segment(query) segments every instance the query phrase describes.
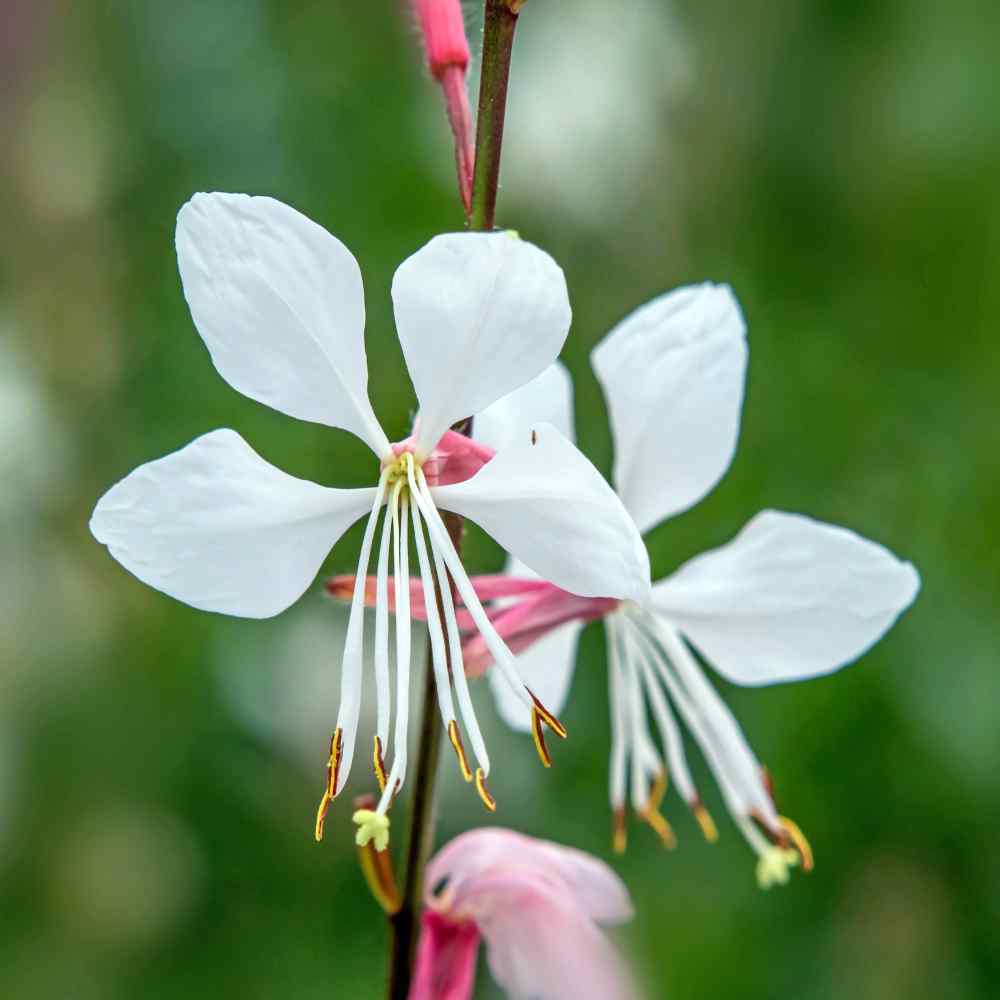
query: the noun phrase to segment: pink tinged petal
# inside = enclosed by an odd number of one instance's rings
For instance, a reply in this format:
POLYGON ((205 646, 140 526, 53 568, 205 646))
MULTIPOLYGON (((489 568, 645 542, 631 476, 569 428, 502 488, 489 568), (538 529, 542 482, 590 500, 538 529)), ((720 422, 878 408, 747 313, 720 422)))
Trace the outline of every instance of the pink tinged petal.
POLYGON ((571 895, 542 876, 503 872, 484 876, 479 887, 489 906, 478 921, 486 945, 488 965, 495 980, 512 997, 522 1000, 579 1000, 582 996, 606 1000, 627 1000, 638 995, 624 964, 598 926, 576 905, 571 895))
POLYGON ((474 438, 497 451, 515 444, 522 443, 530 437, 531 430, 543 423, 552 425, 567 439, 574 441, 573 398, 572 382, 568 370, 557 360, 529 383, 501 398, 476 415, 473 427, 474 438))
POLYGON ((672 622, 724 677, 738 684, 753 685, 812 678, 832 671, 855 659, 876 642, 914 600, 921 582, 915 569, 885 548, 850 531, 802 516, 767 510, 754 517, 730 543, 690 561, 653 588, 653 606, 672 622))
POLYGON ((692 506, 719 482, 732 460, 738 435, 747 357, 744 319, 730 288, 707 283, 678 289, 646 304, 622 321, 591 353, 592 365, 606 395, 615 446, 614 478, 619 492, 643 533, 661 521, 692 506))
POLYGON ((643 601, 649 593, 649 564, 646 549, 630 516, 601 475, 576 447, 549 425, 539 425, 527 443, 502 450, 470 480, 430 491, 437 506, 466 516, 486 530, 498 543, 543 578, 568 591, 586 597, 610 597, 643 601))
POLYGON ((495 451, 487 445, 478 442, 462 434, 449 430, 441 438, 428 459, 424 463, 423 470, 429 485, 446 485, 470 478, 494 457, 495 451))
POLYGON ((505 394, 533 379, 556 359, 569 330, 571 315, 564 274, 551 257, 536 247, 508 233, 461 233, 438 235, 400 266, 393 279, 392 294, 399 338, 420 405, 417 456, 425 459, 451 424, 484 409, 505 394))
POLYGON ((99 500, 89 524, 92 532, 118 562, 145 583, 196 608, 250 618, 268 618, 287 608, 309 587, 327 554, 346 529, 373 506, 375 489, 341 490, 326 488, 287 475, 260 458, 238 434, 231 430, 216 430, 197 439, 183 449, 141 466, 113 487, 99 500))
POLYGON ((483 878, 498 870, 508 872, 514 884, 523 876, 529 889, 534 887, 533 875, 541 875, 568 893, 573 906, 598 923, 615 924, 629 920, 634 914, 626 886, 607 864, 579 850, 498 827, 483 827, 471 830, 453 839, 434 856, 428 864, 425 881, 428 887, 427 902, 430 906, 455 910, 482 896, 481 887, 483 878), (444 889, 437 895, 432 891, 444 882, 444 889))
POLYGON ((408 1000, 469 1000, 473 995, 480 931, 472 920, 454 921, 429 909, 422 914, 420 935, 412 983, 408 1000))
POLYGON ((294 417, 349 430, 367 443, 382 458, 390 446, 373 413, 367 391, 367 367, 364 343, 365 308, 361 275, 354 257, 335 237, 297 211, 274 199, 234 194, 196 194, 179 212, 176 233, 178 261, 185 296, 195 323, 220 374, 235 390, 294 417))

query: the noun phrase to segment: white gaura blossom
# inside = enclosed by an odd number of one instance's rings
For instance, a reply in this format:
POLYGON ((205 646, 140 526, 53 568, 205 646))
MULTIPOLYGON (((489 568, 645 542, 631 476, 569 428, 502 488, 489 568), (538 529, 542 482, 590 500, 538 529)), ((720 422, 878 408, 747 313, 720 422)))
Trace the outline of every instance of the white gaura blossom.
MULTIPOLYGON (((659 809, 668 774, 711 840, 717 832, 689 774, 679 720, 689 729, 716 778, 728 810, 758 856, 757 876, 763 887, 787 881, 791 866, 812 867, 812 853, 798 826, 777 812, 769 779, 729 709, 704 674, 699 657, 733 683, 749 686, 808 679, 829 673, 857 658, 886 632, 919 591, 919 577, 913 566, 851 531, 795 514, 766 510, 754 517, 730 543, 697 557, 654 585, 648 600, 583 600, 554 586, 546 589, 515 570, 506 593, 522 595, 491 611, 497 630, 518 653, 522 676, 558 712, 568 694, 577 637, 584 621, 604 619, 607 642, 612 736, 609 784, 617 850, 625 847, 625 801, 672 846, 675 836, 659 809), (661 739, 654 741, 651 720, 661 739)), ((652 301, 621 322, 592 353, 592 365, 606 393, 615 447, 614 477, 619 494, 642 532, 691 507, 719 482, 732 460, 738 436, 747 358, 745 323, 730 288, 707 284, 682 288, 652 301)), ((567 381, 548 374, 481 414, 476 433, 495 446, 540 415, 572 417, 567 381)), ((490 670, 501 713, 514 728, 531 729, 533 721, 490 670)), ((480 671, 491 658, 476 636, 468 637, 465 662, 480 671)))
POLYGON ((371 759, 383 793, 376 809, 357 816, 359 841, 384 847, 389 835, 386 811, 406 777, 410 639, 409 588, 411 534, 426 606, 441 715, 467 781, 474 781, 487 808, 494 805, 485 783, 491 767, 466 683, 452 585, 511 691, 537 721, 565 736, 561 724, 522 682, 512 655, 481 607, 439 513, 439 508, 470 517, 538 574, 576 592, 643 601, 649 586, 648 561, 636 528, 614 493, 583 455, 553 428, 542 426, 487 461, 478 461, 449 427, 534 378, 554 361, 568 333, 571 315, 563 272, 546 253, 511 234, 449 234, 436 237, 398 268, 391 287, 399 339, 420 407, 414 435, 393 446, 377 421, 368 397, 362 278, 354 257, 334 236, 290 207, 268 198, 216 193, 196 195, 178 215, 176 243, 184 295, 219 374, 235 389, 288 415, 351 431, 370 446, 379 464, 375 487, 338 490, 291 477, 266 462, 233 430, 215 430, 165 457, 139 467, 100 498, 90 529, 120 563, 143 582, 199 609, 252 618, 273 617, 305 592, 334 544, 352 523, 367 515, 343 656, 340 704, 316 826, 318 840, 329 803, 344 787, 354 757, 362 693, 364 581, 377 539, 374 668, 378 712, 371 759), (390 708, 389 563, 394 588, 396 713, 388 773, 390 708), (473 773, 460 735, 459 716, 476 760, 473 773), (444 620, 436 612, 439 587, 444 620))

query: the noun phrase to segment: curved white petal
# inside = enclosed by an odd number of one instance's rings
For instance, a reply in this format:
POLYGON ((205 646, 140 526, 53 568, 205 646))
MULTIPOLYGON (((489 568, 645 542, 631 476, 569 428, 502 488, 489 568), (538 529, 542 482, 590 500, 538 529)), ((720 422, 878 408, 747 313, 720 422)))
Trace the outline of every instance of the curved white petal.
POLYGON ((370 510, 375 497, 375 489, 336 490, 288 476, 259 457, 234 430, 219 430, 200 436, 183 449, 139 467, 112 488, 99 500, 89 524, 92 532, 118 562, 145 583, 196 608, 250 618, 267 618, 287 608, 308 588, 333 545, 353 522, 370 510))
POLYGON ((502 396, 530 381, 556 359, 568 332, 572 316, 563 272, 548 254, 510 233, 456 233, 439 235, 401 264, 393 278, 392 295, 399 338, 419 402, 418 456, 426 456, 451 424, 481 411, 502 396))
POLYGON ((731 462, 737 442, 747 359, 745 325, 739 305, 729 287, 709 284, 683 287, 651 301, 620 322, 591 353, 592 364, 606 394, 615 447, 614 477, 617 489, 642 532, 695 504, 719 482, 731 462))
POLYGON ((573 410, 573 387, 569 372, 561 362, 556 361, 535 378, 520 388, 504 396, 476 415, 473 427, 473 437, 495 451, 528 440, 531 430, 540 423, 550 424, 571 441, 575 440, 573 410))
POLYGON ((677 627, 718 671, 735 683, 750 685, 805 679, 828 673, 853 660, 877 641, 916 597, 920 578, 912 565, 898 559, 889 550, 846 529, 798 515, 766 510, 754 517, 730 543, 695 558, 653 588, 652 605, 677 627))
POLYGON ((467 481, 431 489, 437 506, 459 513, 480 525, 501 545, 539 575, 567 591, 585 597, 608 597, 643 601, 649 593, 649 564, 647 552, 635 525, 613 490, 583 454, 552 427, 538 425, 527 442, 501 451, 467 481))
MULTIPOLYGON (((554 715, 559 716, 567 700, 574 670, 577 640, 583 625, 577 621, 570 621, 556 628, 516 654, 517 671, 523 682, 554 715)), ((499 715, 513 729, 523 732, 530 732, 532 728, 532 712, 511 690, 510 686, 498 670, 489 669, 487 675, 499 715)))
POLYGON ((367 367, 364 343, 364 300, 361 276, 356 260, 338 239, 297 211, 275 199, 237 194, 199 193, 180 209, 177 222, 176 245, 184 293, 195 323, 221 376, 238 391, 291 416, 349 430, 366 441, 381 458, 389 451, 388 442, 373 413, 367 392, 367 367))

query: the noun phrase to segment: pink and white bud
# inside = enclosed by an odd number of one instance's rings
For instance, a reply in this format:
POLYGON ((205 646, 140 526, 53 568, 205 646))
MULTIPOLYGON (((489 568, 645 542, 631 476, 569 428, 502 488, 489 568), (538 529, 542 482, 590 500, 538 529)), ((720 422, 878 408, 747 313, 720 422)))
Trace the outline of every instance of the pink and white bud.
POLYGON ((456 164, 460 193, 467 214, 470 210, 474 157, 472 120, 466 84, 466 74, 470 59, 470 52, 461 7, 459 0, 414 0, 414 5, 425 49, 429 71, 441 86, 444 95, 449 123, 455 139, 456 164))

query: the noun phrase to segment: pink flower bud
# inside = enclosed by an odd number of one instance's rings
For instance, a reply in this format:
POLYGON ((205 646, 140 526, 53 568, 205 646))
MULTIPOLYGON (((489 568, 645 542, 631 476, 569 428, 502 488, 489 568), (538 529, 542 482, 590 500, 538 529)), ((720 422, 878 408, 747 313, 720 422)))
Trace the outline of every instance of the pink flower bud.
POLYGON ((459 0, 413 0, 427 56, 428 67, 432 75, 441 85, 444 94, 448 118, 455 141, 456 164, 460 194, 467 214, 470 210, 474 154, 472 138, 472 120, 466 85, 466 73, 470 58, 470 53, 459 0))
POLYGON ((470 56, 461 7, 459 0, 415 0, 416 11, 425 46, 430 72, 439 81, 449 67, 458 67, 463 74, 469 63, 470 56))

